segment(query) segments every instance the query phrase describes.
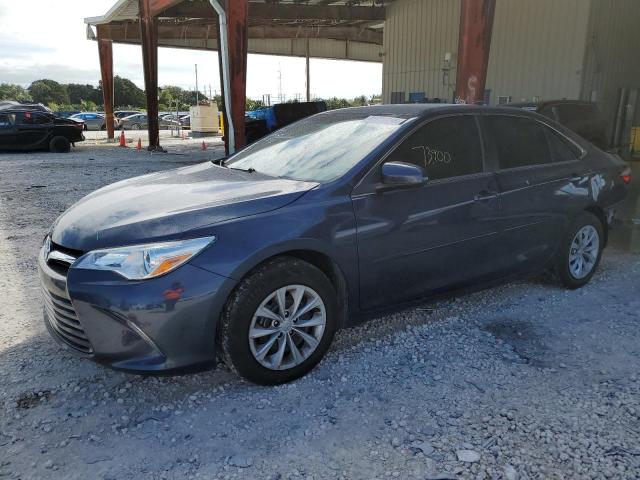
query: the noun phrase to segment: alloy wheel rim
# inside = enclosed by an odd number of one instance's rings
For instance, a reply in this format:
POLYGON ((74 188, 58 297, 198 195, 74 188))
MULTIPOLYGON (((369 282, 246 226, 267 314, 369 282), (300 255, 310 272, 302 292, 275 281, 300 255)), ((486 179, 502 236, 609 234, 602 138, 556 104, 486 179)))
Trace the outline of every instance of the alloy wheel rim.
POLYGON ((599 234, 595 227, 591 225, 586 225, 577 232, 571 244, 569 255, 569 270, 572 276, 577 279, 582 279, 589 275, 594 268, 597 261, 599 250, 599 234))
POLYGON ((248 336, 250 349, 256 361, 262 366, 271 370, 286 370, 301 364, 311 356, 321 342, 326 325, 326 311, 324 303, 319 294, 309 287, 301 285, 288 285, 272 292, 261 303, 254 314, 250 326, 248 336))

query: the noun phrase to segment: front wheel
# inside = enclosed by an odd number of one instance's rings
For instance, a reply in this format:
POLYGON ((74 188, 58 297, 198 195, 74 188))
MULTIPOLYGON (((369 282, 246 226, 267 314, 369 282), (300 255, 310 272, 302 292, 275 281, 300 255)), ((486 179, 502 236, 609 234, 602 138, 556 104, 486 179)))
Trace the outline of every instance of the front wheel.
POLYGON ((557 260, 556 270, 563 285, 570 289, 577 289, 587 284, 591 279, 600 261, 604 242, 603 227, 599 219, 591 213, 583 212, 576 220, 563 241, 562 248, 557 260))
POLYGON ((337 328, 337 306, 335 289, 327 277, 316 267, 299 259, 284 257, 265 263, 242 281, 227 303, 222 316, 219 339, 224 362, 233 370, 251 382, 264 385, 282 384, 303 376, 317 365, 329 348, 337 328))

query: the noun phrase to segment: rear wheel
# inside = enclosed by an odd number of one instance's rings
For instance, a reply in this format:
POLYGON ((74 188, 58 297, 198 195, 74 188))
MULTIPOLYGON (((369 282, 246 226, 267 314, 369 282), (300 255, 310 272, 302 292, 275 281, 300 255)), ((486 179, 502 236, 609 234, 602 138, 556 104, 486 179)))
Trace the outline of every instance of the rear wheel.
POLYGON ((60 136, 56 136, 51 139, 49 144, 49 148, 52 153, 68 153, 71 148, 71 143, 66 137, 60 136))
POLYGON ((294 258, 283 257, 266 263, 242 281, 227 303, 221 320, 220 337, 220 347, 225 362, 229 367, 248 380, 257 384, 270 385, 285 383, 300 377, 313 369, 325 354, 334 336, 337 326, 336 293, 330 281, 321 271, 312 265, 294 258))
POLYGON ((601 258, 604 238, 602 224, 596 216, 588 212, 583 212, 576 220, 564 239, 561 251, 557 260, 556 270, 563 285, 570 289, 580 288, 589 282, 594 274, 601 258))
POLYGON ((133 124, 131 127, 132 130, 141 130, 141 125, 139 124, 133 124))

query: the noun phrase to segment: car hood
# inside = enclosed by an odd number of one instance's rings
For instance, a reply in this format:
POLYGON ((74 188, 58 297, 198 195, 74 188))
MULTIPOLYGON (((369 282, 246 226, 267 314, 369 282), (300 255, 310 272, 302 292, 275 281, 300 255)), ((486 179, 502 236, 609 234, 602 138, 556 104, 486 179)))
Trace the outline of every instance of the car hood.
POLYGON ((54 243, 70 249, 87 251, 95 249, 189 237, 199 233, 193 231, 213 224, 241 217, 263 213, 280 208, 294 201, 308 191, 316 187, 317 183, 290 180, 216 166, 208 162, 203 164, 137 177, 116 183, 98 190, 85 197, 60 216, 52 228, 51 238, 54 243))

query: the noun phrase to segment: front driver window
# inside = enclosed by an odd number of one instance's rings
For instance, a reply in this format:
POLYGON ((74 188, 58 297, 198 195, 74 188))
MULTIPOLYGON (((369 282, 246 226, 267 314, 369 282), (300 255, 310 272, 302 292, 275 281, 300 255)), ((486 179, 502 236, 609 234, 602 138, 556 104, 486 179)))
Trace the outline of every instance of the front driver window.
POLYGON ((430 180, 435 180, 479 173, 483 171, 482 151, 476 119, 470 115, 459 115, 434 120, 422 126, 392 152, 386 161, 395 161, 415 164, 422 167, 430 180))

